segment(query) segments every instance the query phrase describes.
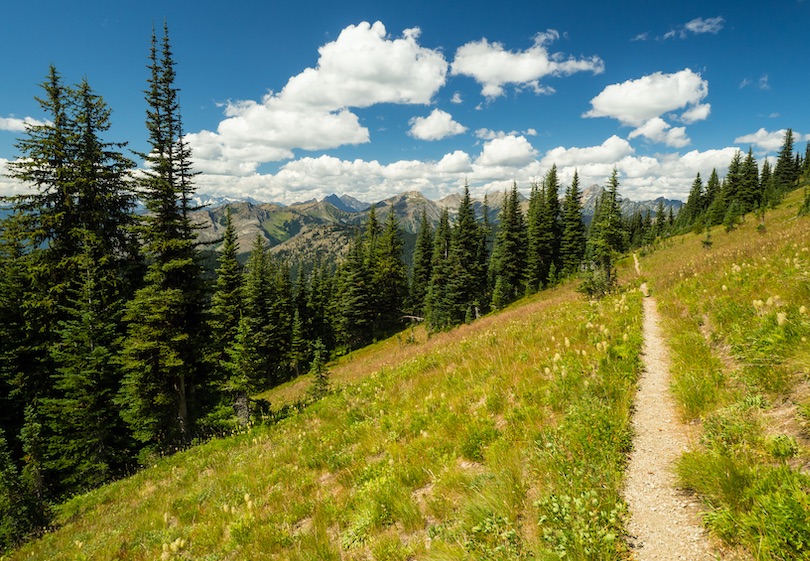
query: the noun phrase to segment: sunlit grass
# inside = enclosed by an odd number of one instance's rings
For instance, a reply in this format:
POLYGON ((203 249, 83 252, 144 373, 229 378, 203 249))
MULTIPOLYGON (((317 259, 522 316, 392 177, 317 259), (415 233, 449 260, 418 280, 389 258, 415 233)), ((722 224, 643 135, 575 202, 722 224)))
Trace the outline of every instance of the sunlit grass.
POLYGON ((810 460, 808 424, 801 411, 807 410, 810 375, 810 317, 807 313, 810 295, 810 217, 796 217, 801 193, 792 193, 780 208, 767 214, 764 232, 750 219, 731 233, 713 232, 713 246, 708 250, 701 248, 701 236, 687 235, 672 240, 641 262, 659 299, 673 358, 673 392, 679 402, 684 419, 701 427, 700 443, 680 460, 678 470, 683 484, 696 490, 707 505, 706 524, 729 545, 743 545, 756 559, 804 559, 810 556, 810 479, 806 474, 810 460))
MULTIPOLYGON (((56 531, 12 554, 11 559, 514 559, 557 558, 563 551, 572 559, 620 559, 626 556, 621 488, 623 468, 630 441, 629 414, 639 365, 641 300, 637 291, 589 303, 568 284, 470 324, 429 337, 419 328, 342 358, 331 366, 331 394, 270 426, 255 427, 246 434, 215 440, 174 456, 130 478, 75 498, 59 508, 56 531)), ((266 394, 275 410, 306 395, 306 377, 266 394)))

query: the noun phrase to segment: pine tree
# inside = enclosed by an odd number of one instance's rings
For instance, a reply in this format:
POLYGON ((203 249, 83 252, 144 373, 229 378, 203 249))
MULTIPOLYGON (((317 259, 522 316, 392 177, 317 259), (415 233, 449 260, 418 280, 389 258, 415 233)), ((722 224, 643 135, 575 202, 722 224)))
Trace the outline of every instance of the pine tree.
POLYGON ((562 231, 560 245, 560 254, 563 275, 569 275, 578 271, 584 257, 586 240, 578 173, 575 170, 572 182, 566 191, 562 212, 562 231))
POLYGON ((663 237, 665 233, 666 229, 666 215, 663 200, 659 200, 656 206, 655 231, 655 237, 663 237))
POLYGON ((414 251, 412 272, 409 293, 409 309, 412 314, 419 317, 424 317, 425 311, 425 300, 432 272, 431 263, 433 248, 433 231, 428 221, 424 208, 421 214, 420 227, 418 232, 414 251))

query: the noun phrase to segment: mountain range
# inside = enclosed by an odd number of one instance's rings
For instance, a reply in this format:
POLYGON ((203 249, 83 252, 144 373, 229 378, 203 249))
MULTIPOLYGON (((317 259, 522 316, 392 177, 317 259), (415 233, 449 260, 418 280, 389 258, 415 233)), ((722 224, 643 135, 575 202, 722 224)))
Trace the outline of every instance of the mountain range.
MULTIPOLYGON (((292 263, 334 263, 348 251, 351 241, 363 227, 373 206, 380 221, 393 209, 405 239, 406 251, 414 242, 423 211, 433 227, 438 224, 443 210, 447 209, 452 222, 463 196, 458 192, 434 202, 415 190, 395 195, 377 203, 360 201, 347 195, 330 195, 319 201, 313 200, 287 205, 246 200, 241 201, 198 195, 195 202, 210 205, 193 213, 193 219, 202 226, 199 236, 202 243, 218 246, 225 229, 226 214, 229 210, 237 233, 240 254, 248 254, 258 235, 270 248, 270 252, 292 263)), ((676 214, 682 205, 681 201, 661 198, 638 202, 627 199, 622 199, 622 210, 627 216, 637 212, 653 212, 661 201, 667 211, 671 207, 676 214)), ((584 220, 589 223, 603 187, 592 185, 583 191, 582 197, 584 220)), ((504 193, 487 194, 488 219, 496 225, 504 193)), ((474 199, 473 204, 477 217, 482 218, 484 210, 484 200, 474 199)), ((528 198, 519 194, 524 212, 528 209, 528 198)))

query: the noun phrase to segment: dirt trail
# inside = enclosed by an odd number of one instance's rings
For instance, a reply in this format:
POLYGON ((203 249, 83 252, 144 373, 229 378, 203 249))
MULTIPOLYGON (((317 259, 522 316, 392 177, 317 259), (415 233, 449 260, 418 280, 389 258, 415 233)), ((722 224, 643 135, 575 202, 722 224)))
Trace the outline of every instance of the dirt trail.
MULTIPOLYGON (((639 561, 656 560, 682 560, 699 561, 716 559, 704 530, 700 524, 697 498, 675 487, 674 462, 689 446, 686 428, 679 420, 669 389, 669 359, 666 345, 660 332, 656 300, 648 296, 644 301, 644 320, 643 329, 645 345, 643 355, 645 370, 640 380, 633 423, 635 433, 634 448, 628 467, 625 496, 630 512, 628 527, 630 542, 639 561)), ((645 286, 642 291, 649 294, 645 286)))

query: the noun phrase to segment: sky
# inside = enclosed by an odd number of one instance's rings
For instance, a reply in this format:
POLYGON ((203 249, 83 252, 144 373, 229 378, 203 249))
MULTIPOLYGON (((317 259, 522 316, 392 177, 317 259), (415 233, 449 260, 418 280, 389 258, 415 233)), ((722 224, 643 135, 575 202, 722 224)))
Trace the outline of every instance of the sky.
MULTIPOLYGON (((794 130, 795 149, 803 153, 810 131, 807 93, 810 59, 807 55, 810 0, 652 2, 645 0, 616 2, 542 1, 407 1, 278 2, 147 0, 132 2, 42 0, 38 2, 13 2, 4 7, 0 56, 0 174, 20 154, 15 145, 26 125, 48 120, 36 100, 51 63, 71 85, 85 78, 111 108, 113 125, 103 139, 128 143, 128 150, 146 150, 145 95, 150 34, 167 22, 175 60, 182 116, 192 150, 198 193, 289 204, 337 193, 372 202, 415 189, 434 199, 459 192, 467 182, 474 197, 503 191, 515 182, 524 193, 555 164, 563 186, 578 172, 581 185, 604 184, 615 166, 622 195, 630 199, 685 198, 698 172, 706 180, 714 167, 722 177, 735 151, 752 149, 760 162, 778 152, 787 128, 794 130)), ((0 175, 0 194, 24 193, 28 187, 0 175)))

